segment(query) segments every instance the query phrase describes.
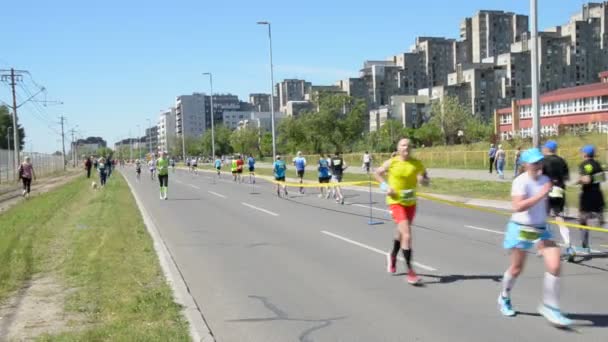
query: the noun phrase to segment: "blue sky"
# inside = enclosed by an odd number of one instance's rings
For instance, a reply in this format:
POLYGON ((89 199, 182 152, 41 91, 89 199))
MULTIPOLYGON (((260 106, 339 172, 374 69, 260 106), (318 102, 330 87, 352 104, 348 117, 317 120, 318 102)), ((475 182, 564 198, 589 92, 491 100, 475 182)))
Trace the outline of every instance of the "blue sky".
MULTIPOLYGON (((297 77, 319 84, 333 84, 336 80, 356 75, 364 60, 383 59, 395 53, 407 51, 418 35, 457 37, 461 20, 481 9, 502 9, 524 14, 529 12, 529 0, 388 0, 376 2, 355 0, 259 1, 236 0, 230 1, 191 0, 157 1, 124 0, 88 1, 22 1, 5 1, 0 9, 0 18, 3 28, 0 32, 0 68, 12 67, 29 70, 35 81, 48 89, 47 99, 63 101, 61 106, 26 104, 20 110, 20 121, 26 128, 28 150, 51 152, 61 149, 57 116, 64 114, 68 119, 68 129, 76 125, 83 136, 102 136, 110 143, 138 132, 137 125, 147 126, 147 118, 156 122, 159 111, 172 105, 176 95, 209 91, 208 80, 200 74, 206 71, 214 72, 214 92, 231 92, 245 100, 250 92, 269 92, 268 42, 265 28, 254 23, 260 20, 272 21, 273 28, 275 80, 297 77)), ((539 0, 540 29, 567 22, 570 15, 580 10, 583 0, 539 0)), ((34 83, 27 77, 19 90, 20 98, 27 98, 26 90, 35 91, 34 83)), ((6 83, 0 83, 0 101, 11 102, 10 90, 6 83)))

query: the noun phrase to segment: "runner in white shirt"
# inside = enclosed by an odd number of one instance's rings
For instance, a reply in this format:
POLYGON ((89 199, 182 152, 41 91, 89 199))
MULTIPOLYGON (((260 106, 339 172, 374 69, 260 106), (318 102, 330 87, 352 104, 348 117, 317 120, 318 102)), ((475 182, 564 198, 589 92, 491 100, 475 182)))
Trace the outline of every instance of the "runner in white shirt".
POLYGON ((363 167, 366 172, 367 173, 369 174, 370 173, 371 165, 371 160, 372 160, 371 156, 368 151, 366 151, 363 156, 363 167))
POLYGON ((156 161, 153 157, 148 163, 149 168, 151 176, 151 180, 153 180, 155 179, 156 165, 156 161))
POLYGON ((542 174, 542 162, 544 157, 538 148, 526 150, 522 155, 521 160, 527 170, 513 181, 511 193, 512 197, 513 213, 507 227, 503 244, 504 248, 510 251, 510 267, 505 271, 502 282, 502 290, 498 297, 499 309, 504 316, 515 316, 517 312, 512 309, 511 298, 511 291, 517 278, 522 272, 527 256, 527 251, 535 245, 541 251, 545 260, 546 272, 544 276, 543 299, 537 311, 553 324, 562 327, 571 325, 571 320, 563 316, 559 308, 559 280, 561 268, 560 262, 560 249, 552 239, 551 233, 546 222, 548 214, 547 206, 548 202, 548 194, 554 185, 549 178, 542 174))

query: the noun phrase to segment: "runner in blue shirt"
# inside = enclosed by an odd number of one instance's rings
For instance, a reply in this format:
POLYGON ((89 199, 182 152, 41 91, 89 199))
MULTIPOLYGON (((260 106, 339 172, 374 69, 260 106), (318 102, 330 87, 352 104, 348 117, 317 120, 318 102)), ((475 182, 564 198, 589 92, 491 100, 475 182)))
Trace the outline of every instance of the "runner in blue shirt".
POLYGON ((275 161, 273 165, 274 176, 277 183, 277 195, 281 198, 281 188, 282 186, 285 196, 289 195, 288 194, 287 189, 285 185, 284 185, 287 167, 285 161, 282 160, 280 155, 277 155, 275 161))
MULTIPOLYGON (((293 163, 296 169, 300 184, 302 184, 304 176, 306 164, 306 159, 302 156, 302 152, 298 150, 297 155, 298 156, 293 159, 293 163)), ((303 194, 304 192, 304 188, 300 186, 300 193, 303 194)))
POLYGON ((250 176, 250 183, 256 184, 255 183, 255 165, 256 161, 251 154, 249 156, 247 160, 250 176))
MULTIPOLYGON (((321 154, 319 159, 318 166, 318 180, 320 184, 327 184, 330 182, 331 178, 329 163, 323 154, 321 154)), ((322 185, 320 189, 319 199, 324 197, 329 199, 330 195, 327 187, 322 185)))
POLYGON ((215 159, 214 165, 217 172, 217 176, 220 177, 221 177, 221 172, 222 162, 220 158, 219 157, 215 159))

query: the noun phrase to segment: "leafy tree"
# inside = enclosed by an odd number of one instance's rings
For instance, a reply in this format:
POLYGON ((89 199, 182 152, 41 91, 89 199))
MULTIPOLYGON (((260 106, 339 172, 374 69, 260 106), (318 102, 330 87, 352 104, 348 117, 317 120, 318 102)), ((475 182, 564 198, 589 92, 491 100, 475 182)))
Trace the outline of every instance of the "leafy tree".
POLYGON ((260 157, 269 156, 273 155, 272 154, 272 133, 270 132, 264 132, 262 136, 260 142, 260 157))
MULTIPOLYGON (((215 126, 215 151, 217 155, 224 155, 232 153, 233 151, 231 143, 231 136, 232 132, 226 127, 222 125, 217 125, 219 126, 215 126)), ((207 130, 201 138, 201 150, 203 154, 209 156, 212 154, 211 131, 207 130)))
POLYGON ((447 96, 441 101, 433 102, 431 109, 432 116, 430 122, 440 128, 442 133, 444 142, 446 145, 455 143, 457 140, 459 131, 464 131, 467 123, 472 117, 470 109, 466 106, 461 104, 456 97, 447 96))
POLYGON ((249 127, 245 127, 245 128, 238 130, 233 131, 230 139, 232 147, 235 151, 241 154, 245 155, 252 154, 259 154, 260 149, 259 144, 259 138, 260 140, 259 131, 257 128, 249 127))
MULTIPOLYGON (((8 145, 7 136, 10 130, 10 138, 11 149, 14 149, 13 132, 13 123, 12 116, 9 111, 8 107, 4 106, 0 106, 0 149, 8 149, 8 145)), ((18 123, 19 146, 20 150, 23 150, 25 142, 25 132, 23 127, 18 123)))
POLYGON ((432 146, 442 142, 443 140, 443 135, 439 126, 432 122, 425 123, 419 128, 415 131, 414 136, 416 141, 418 145, 432 146))

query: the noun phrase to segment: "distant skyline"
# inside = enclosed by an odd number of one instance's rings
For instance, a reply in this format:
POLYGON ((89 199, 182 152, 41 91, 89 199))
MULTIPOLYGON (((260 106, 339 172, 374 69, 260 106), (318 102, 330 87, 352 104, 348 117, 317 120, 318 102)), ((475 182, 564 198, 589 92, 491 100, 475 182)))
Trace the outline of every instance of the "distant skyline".
MULTIPOLYGON (((150 2, 109 0, 102 3, 60 0, 55 2, 37 1, 6 3, 0 15, 3 26, 11 29, 0 36, 3 48, 0 52, 0 70, 13 67, 30 71, 35 82, 47 88, 48 100, 63 101, 63 105, 26 104, 20 109, 19 118, 26 131, 26 151, 51 152, 61 150, 58 117, 63 114, 68 118, 67 130, 77 125, 82 137, 101 136, 112 146, 115 141, 140 134, 147 125, 147 119, 157 122, 160 111, 173 105, 176 96, 196 92, 210 93, 208 79, 201 74, 209 71, 214 74, 214 92, 219 93, 234 93, 247 102, 249 93, 270 93, 267 30, 255 23, 260 20, 272 22, 276 83, 285 78, 301 78, 316 84, 327 85, 348 77, 357 77, 364 60, 380 60, 397 53, 408 51, 417 36, 442 36, 458 39, 460 21, 480 10, 501 10, 529 15, 529 1, 482 0, 390 1, 374 7, 367 1, 329 1, 311 0, 296 8, 286 7, 283 1, 237 1, 207 4, 197 1, 150 2)), ((539 30, 566 23, 588 1, 570 0, 555 6, 555 1, 539 0, 539 30)), ((22 100, 35 90, 35 85, 27 76, 17 92, 22 100)), ((9 84, 0 83, 0 101, 11 103, 9 84)))

